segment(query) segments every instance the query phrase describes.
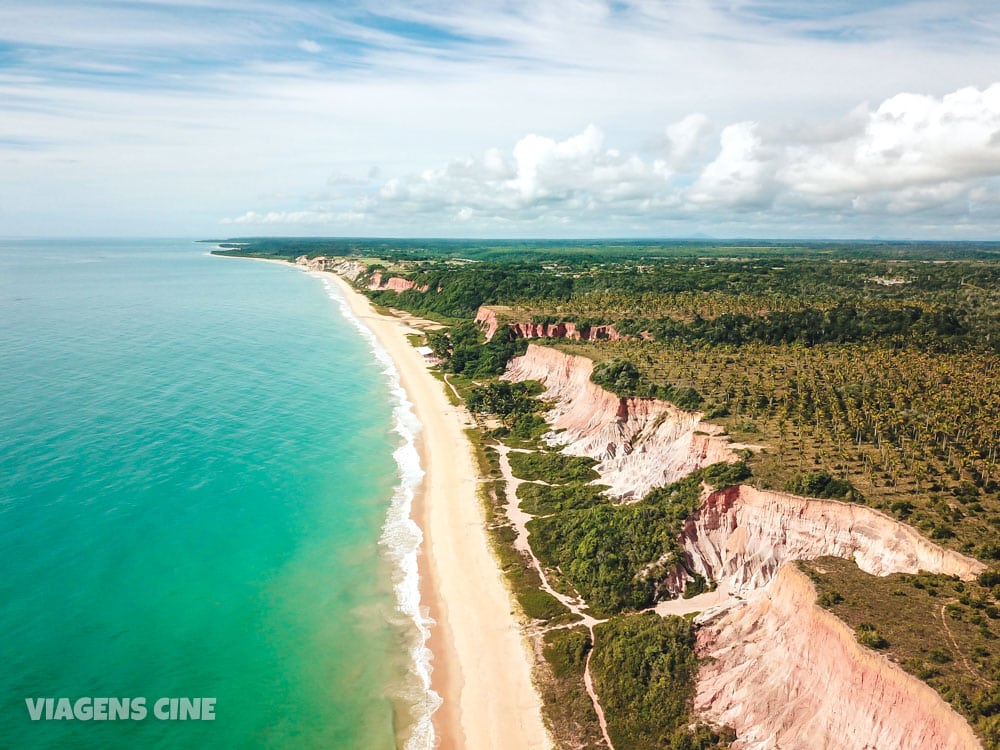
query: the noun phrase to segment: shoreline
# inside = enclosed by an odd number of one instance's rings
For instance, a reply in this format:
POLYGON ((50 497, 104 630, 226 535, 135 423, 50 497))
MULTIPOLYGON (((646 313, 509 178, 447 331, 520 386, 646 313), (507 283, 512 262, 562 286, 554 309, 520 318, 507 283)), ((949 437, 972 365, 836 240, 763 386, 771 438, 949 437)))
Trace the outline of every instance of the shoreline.
MULTIPOLYGON (((478 493, 479 479, 473 451, 464 432, 468 424, 461 408, 450 405, 441 382, 432 376, 422 355, 406 340, 405 333, 416 332, 402 320, 375 312, 367 298, 334 272, 306 271, 318 279, 332 281, 356 319, 369 330, 394 365, 420 427, 415 443, 424 475, 414 494, 410 516, 424 535, 417 556, 421 610, 431 616, 430 634, 424 645, 432 653, 430 687, 443 700, 431 717, 435 738, 433 747, 442 750, 546 750, 554 746, 542 719, 542 702, 532 680, 534 657, 519 625, 516 605, 501 572, 486 532, 486 521, 478 493)), ((308 270, 284 260, 257 259, 303 270, 308 270)))
POLYGON ((448 402, 441 383, 429 373, 425 360, 404 338, 409 329, 400 320, 376 313, 366 298, 333 272, 311 272, 321 278, 333 280, 356 317, 368 327, 394 363, 421 427, 416 442, 425 476, 417 491, 412 516, 425 535, 419 559, 421 600, 434 621, 427 645, 433 654, 431 686, 444 701, 432 717, 438 749, 542 750, 552 745, 541 717, 541 701, 531 679, 533 662, 516 617, 515 607, 491 548, 478 493, 478 475, 462 411, 448 402))

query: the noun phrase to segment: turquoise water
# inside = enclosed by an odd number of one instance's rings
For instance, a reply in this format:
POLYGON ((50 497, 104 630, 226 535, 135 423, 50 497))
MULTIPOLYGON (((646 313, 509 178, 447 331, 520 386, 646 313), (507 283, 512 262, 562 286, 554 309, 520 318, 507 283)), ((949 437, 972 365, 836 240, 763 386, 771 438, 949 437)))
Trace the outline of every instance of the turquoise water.
POLYGON ((0 666, 0 748, 393 748, 396 728, 411 721, 407 708, 421 688, 413 671, 414 627, 400 612, 392 583, 401 577, 379 542, 400 473, 392 451, 401 445, 391 388, 370 344, 343 315, 320 281, 292 269, 205 255, 210 246, 183 241, 0 242, 0 666), (136 721, 30 721, 25 698, 145 697, 149 716, 136 721), (153 703, 161 697, 215 697, 215 721, 168 721, 153 717, 153 703))

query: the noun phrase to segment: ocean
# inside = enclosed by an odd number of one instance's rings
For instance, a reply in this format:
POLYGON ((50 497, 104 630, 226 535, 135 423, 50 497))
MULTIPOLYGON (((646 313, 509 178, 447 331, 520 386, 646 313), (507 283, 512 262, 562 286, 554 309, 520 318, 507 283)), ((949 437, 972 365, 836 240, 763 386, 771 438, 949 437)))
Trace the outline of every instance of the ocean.
POLYGON ((412 748, 429 747, 434 696, 427 689, 426 625, 420 617, 415 565, 419 532, 409 519, 409 504, 420 472, 413 440, 418 427, 388 358, 338 300, 333 286, 289 267, 208 256, 211 246, 187 241, 0 241, 0 665, 0 748, 395 748, 399 736, 412 748))

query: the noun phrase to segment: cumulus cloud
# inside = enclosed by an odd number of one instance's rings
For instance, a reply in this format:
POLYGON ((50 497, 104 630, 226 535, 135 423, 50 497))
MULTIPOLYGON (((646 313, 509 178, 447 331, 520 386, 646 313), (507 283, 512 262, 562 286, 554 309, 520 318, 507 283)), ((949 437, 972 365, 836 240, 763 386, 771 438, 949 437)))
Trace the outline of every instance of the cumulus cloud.
MULTIPOLYGON (((901 93, 872 108, 860 107, 839 121, 792 126, 744 121, 717 128, 705 115, 693 114, 663 128, 650 151, 629 153, 607 145, 604 133, 593 124, 563 140, 531 132, 507 149, 492 147, 475 157, 455 160, 417 173, 393 177, 357 196, 349 211, 354 220, 403 223, 422 217, 425 221, 454 222, 488 231, 504 227, 587 226, 664 226, 664 222, 698 221, 700 226, 738 222, 750 213, 779 227, 783 220, 816 217, 820 225, 844 226, 874 215, 887 218, 920 215, 923 225, 971 226, 976 219, 996 223, 999 194, 992 180, 1000 177, 1000 83, 983 90, 968 87, 942 97, 901 93)), ((334 222, 330 211, 248 213, 230 222, 248 224, 334 222)))
POLYGON ((703 168, 697 180, 687 193, 688 200, 695 205, 718 208, 723 207, 750 209, 767 207, 772 201, 777 190, 774 178, 777 156, 774 148, 766 146, 757 132, 757 124, 752 122, 742 122, 725 127, 720 136, 719 151, 716 157, 703 168))
POLYGON ((1000 83, 985 89, 965 88, 938 99, 927 95, 901 94, 887 100, 868 116, 863 130, 855 136, 792 152, 787 166, 782 170, 781 179, 790 188, 805 195, 860 194, 881 190, 903 190, 940 183, 967 181, 1000 173, 1000 83))
POLYGON ((705 114, 694 113, 665 128, 662 138, 658 139, 664 152, 664 163, 672 169, 682 170, 708 155, 712 146, 711 140, 714 130, 711 121, 705 114))
POLYGON ((592 215, 599 211, 641 213, 642 205, 663 198, 659 193, 668 187, 656 164, 605 146, 603 133, 591 124, 579 134, 560 140, 537 134, 524 135, 509 151, 491 147, 477 157, 452 161, 440 168, 426 170, 419 174, 393 178, 384 183, 377 195, 365 201, 364 210, 370 213, 416 212, 421 213, 443 212, 455 219, 467 222, 476 218, 484 218, 494 221, 538 220, 567 221, 592 215))

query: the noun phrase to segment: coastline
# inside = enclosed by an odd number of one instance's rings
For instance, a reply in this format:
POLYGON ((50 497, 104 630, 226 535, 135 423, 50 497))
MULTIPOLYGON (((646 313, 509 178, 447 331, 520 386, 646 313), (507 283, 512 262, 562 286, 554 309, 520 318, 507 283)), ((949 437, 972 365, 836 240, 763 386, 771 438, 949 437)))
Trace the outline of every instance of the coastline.
POLYGON ((399 320, 376 313, 367 299, 334 273, 311 272, 320 278, 333 280, 356 317, 368 327, 391 358, 422 428, 416 440, 425 477, 417 492, 412 514, 425 536, 420 563, 422 602, 435 622, 428 645, 433 655, 431 686, 444 701, 433 717, 438 747, 447 750, 463 748, 474 750, 521 748, 529 750, 552 747, 541 717, 541 702, 531 679, 532 659, 520 630, 512 598, 505 584, 486 535, 485 521, 478 496, 478 477, 461 410, 449 404, 440 382, 429 373, 424 359, 405 339, 406 328, 399 320))
MULTIPOLYGON (((449 404, 441 383, 430 374, 425 359, 406 340, 405 334, 414 331, 401 320, 375 312, 368 299, 335 273, 308 271, 311 276, 333 283, 356 319, 369 330, 394 365, 419 427, 415 443, 424 475, 415 492, 410 515, 424 535, 418 558, 420 605, 432 622, 425 646, 432 653, 430 688, 443 700, 431 717, 435 740, 432 747, 442 750, 546 750, 553 745, 543 721, 541 700, 532 680, 533 656, 521 632, 516 607, 490 545, 478 492, 479 478, 472 450, 464 431, 468 425, 461 409, 449 404)), ((297 268, 304 269, 282 260, 256 259, 297 268)))
POLYGON ((367 299, 334 273, 312 272, 323 279, 333 279, 352 311, 372 332, 393 361, 422 428, 416 441, 425 475, 414 506, 414 517, 425 535, 420 569, 422 599, 435 623, 428 645, 434 656, 431 686, 444 700, 433 718, 438 745, 442 750, 469 749, 547 748, 552 745, 541 718, 541 702, 531 680, 532 660, 518 624, 513 603, 491 549, 477 492, 478 478, 461 411, 448 402, 441 384, 429 373, 424 358, 406 341, 404 326, 399 320, 375 313, 367 299))

